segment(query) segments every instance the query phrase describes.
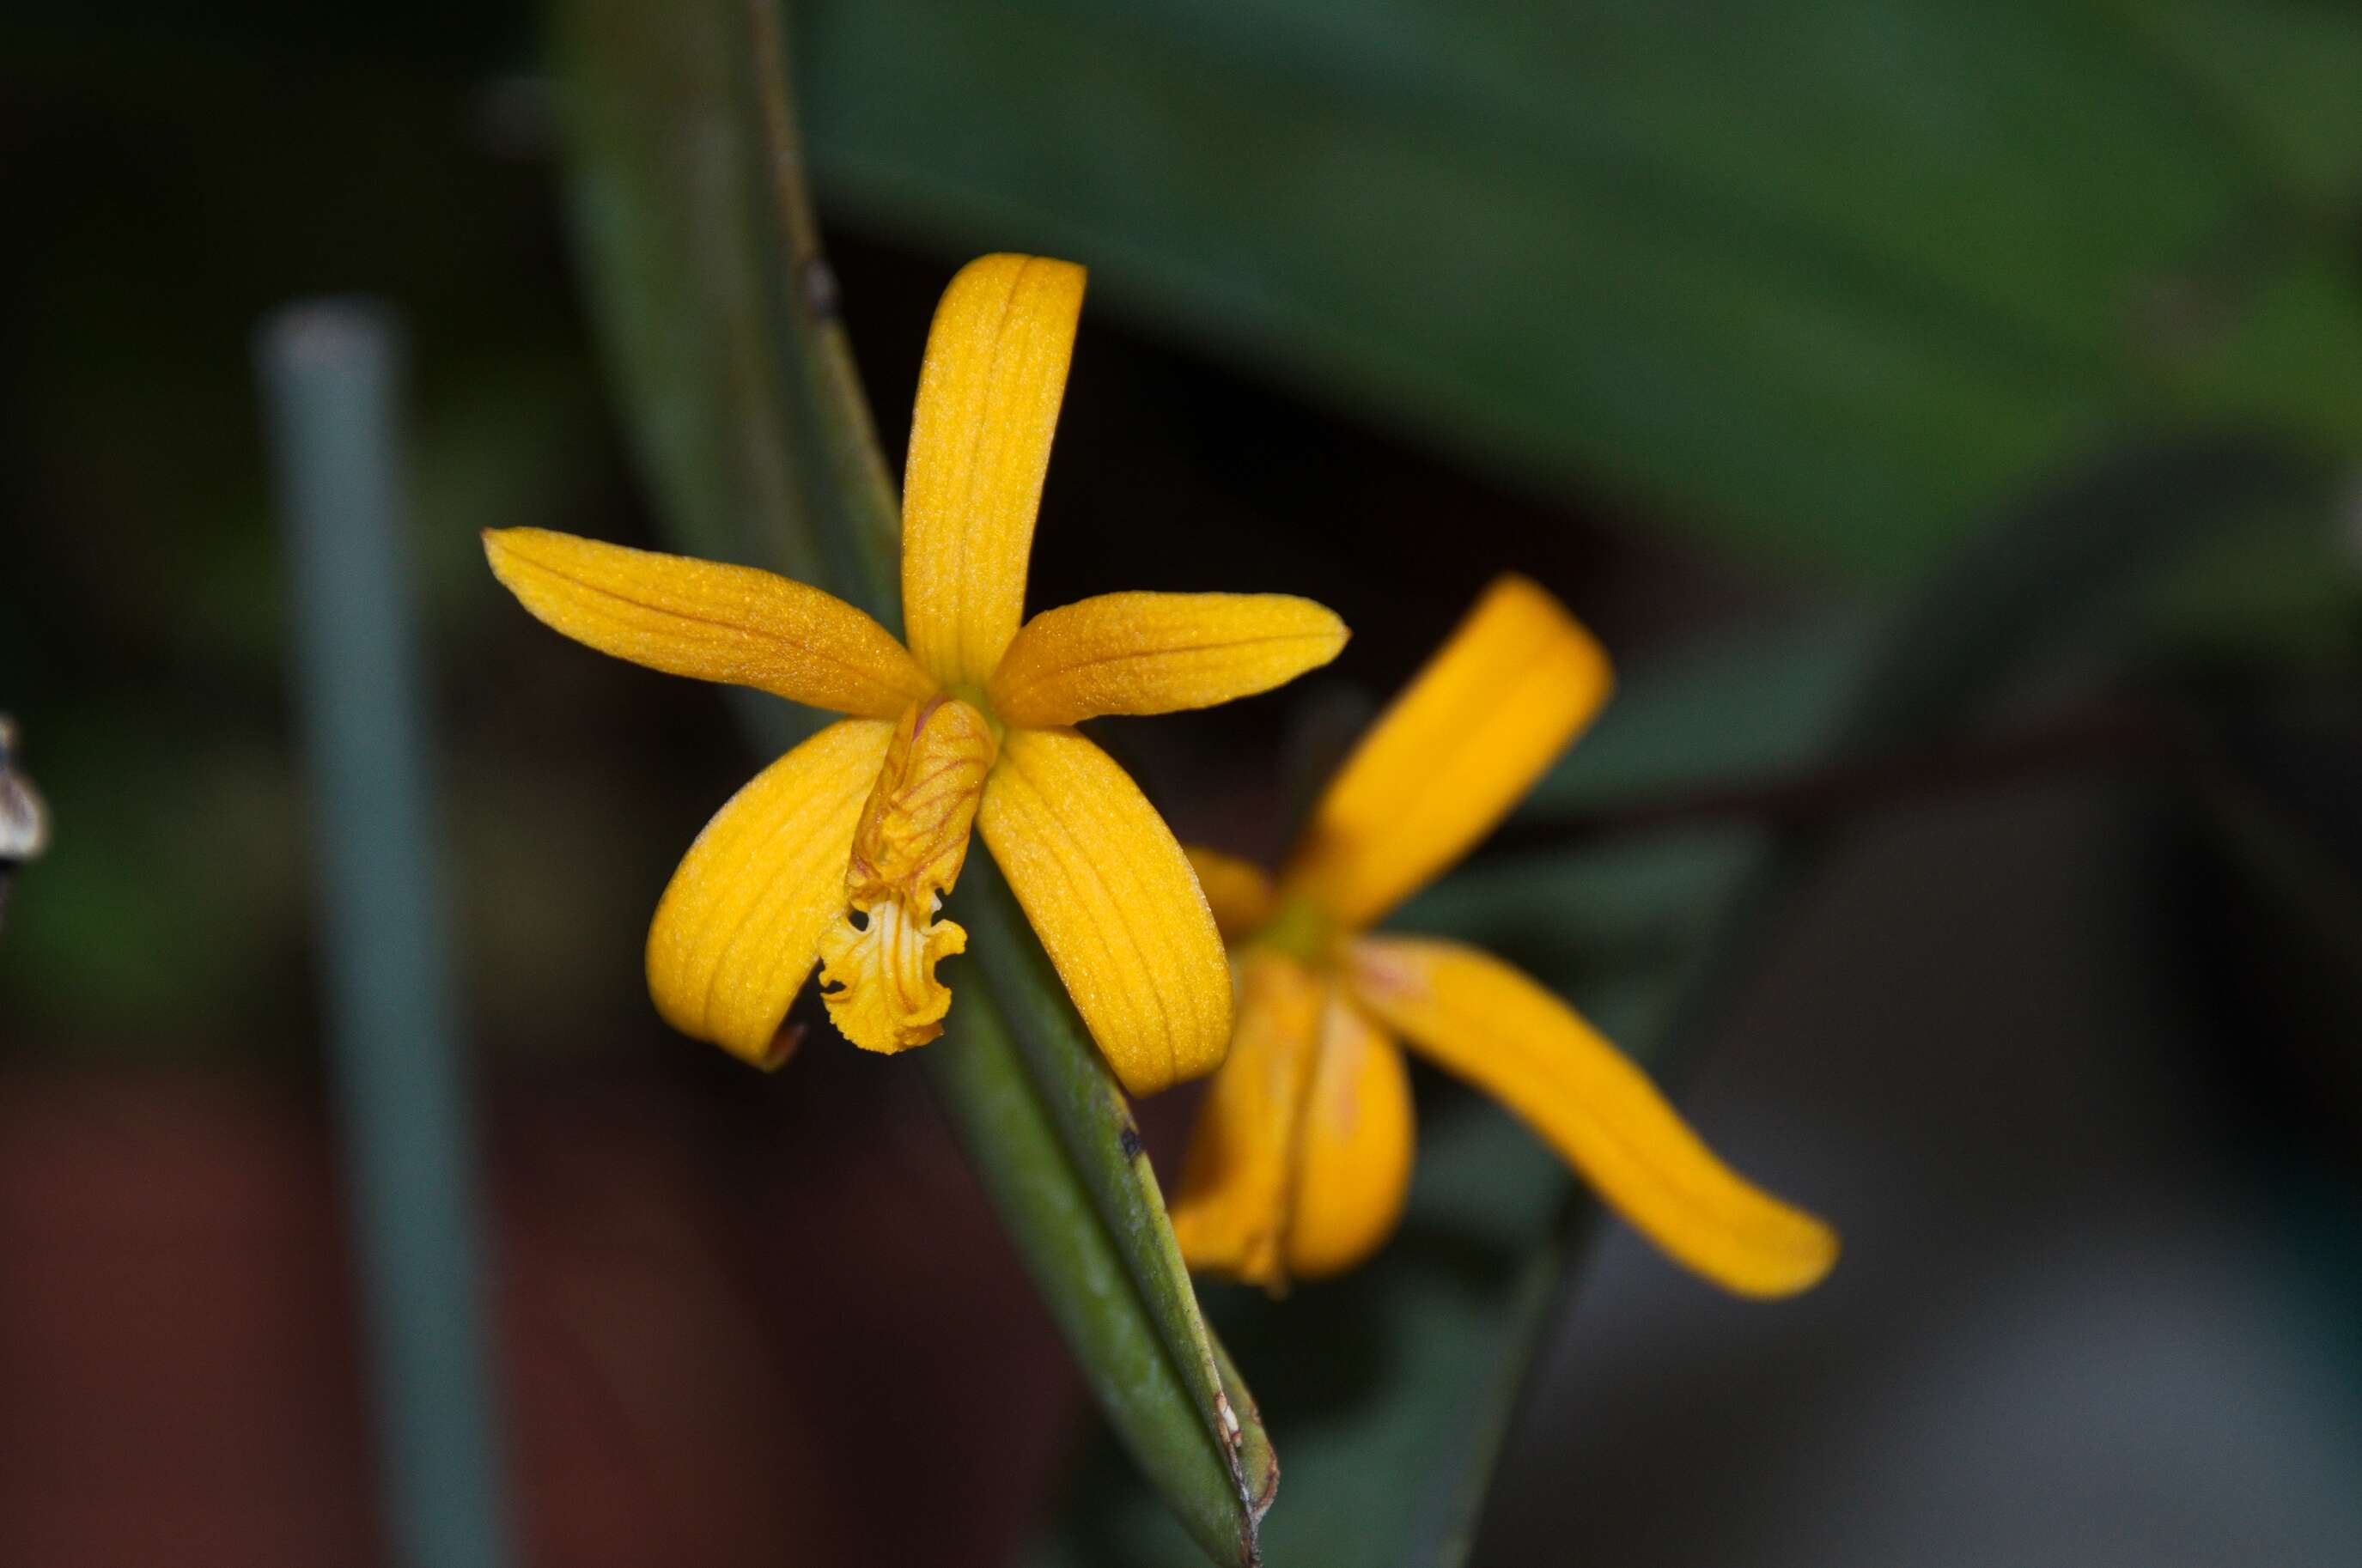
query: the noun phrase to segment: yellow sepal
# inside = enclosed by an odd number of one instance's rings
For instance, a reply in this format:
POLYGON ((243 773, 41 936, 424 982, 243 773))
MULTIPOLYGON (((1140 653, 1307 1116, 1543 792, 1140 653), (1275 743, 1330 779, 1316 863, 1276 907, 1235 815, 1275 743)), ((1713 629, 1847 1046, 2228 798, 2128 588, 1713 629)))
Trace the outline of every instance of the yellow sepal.
POLYGON ((977 826, 1098 1046, 1128 1093, 1142 1096, 1210 1071, 1222 1058, 1232 1023, 1231 977, 1218 930, 1189 864, 1165 823, 1124 771, 1094 744, 1070 730, 1011 730, 985 790, 977 826))
POLYGON ((1513 806, 1603 704, 1612 685, 1608 662, 1598 644, 1550 594, 1526 579, 1511 576, 1496 580, 1448 641, 1363 739, 1319 801, 1297 856, 1282 876, 1282 897, 1306 896, 1319 903, 1341 924, 1366 927, 1458 859, 1513 806))
POLYGON ((944 685, 977 687, 988 679, 1021 624, 1032 537, 1079 317, 1086 271, 1069 262, 998 254, 973 261, 957 274, 937 307, 921 372, 905 474, 902 565, 905 626, 912 654, 944 685))
POLYGON ((1286 1246, 1294 1185, 1297 1131, 1314 1066, 1327 985, 1298 960, 1266 951, 1250 951, 1240 958, 1238 1023, 1227 1057, 1211 1080, 1192 1132, 1170 1219, 1187 1264, 1280 1292, 1287 1282, 1286 1246))
POLYGON ((1363 1261, 1393 1232, 1408 1191, 1415 1138, 1407 1072, 1400 1049, 1326 977, 1291 955, 1253 946, 1239 957, 1239 1020, 1229 1055, 1213 1077, 1192 1133, 1172 1215, 1176 1238, 1189 1265, 1283 1293, 1293 1280, 1333 1275, 1363 1261))
POLYGON ((1414 1115, 1407 1065, 1400 1048, 1352 1001, 1341 987, 1331 986, 1322 1016, 1319 1049, 1301 1116, 1296 1152, 1295 1198, 1285 1248, 1287 1268, 1297 1279, 1320 1278, 1352 1268, 1372 1254, 1395 1231, 1409 1190, 1415 1143, 1414 1115))
POLYGON ((866 614, 822 591, 758 569, 624 547, 546 530, 519 528, 486 531, 483 541, 492 571, 530 613, 557 632, 602 652, 668 673, 754 688, 815 707, 867 717, 889 718, 933 690, 933 683, 900 644, 866 614))
POLYGON ((1188 845, 1184 848, 1223 939, 1233 945, 1271 920, 1276 907, 1275 884, 1269 874, 1251 861, 1201 846, 1188 845))
POLYGON ((1822 1221, 1759 1190, 1724 1165, 1686 1125, 1642 1071, 1562 1002, 1518 970, 1477 950, 1439 940, 1369 936, 1350 946, 1351 986, 1357 999, 1435 1063, 1500 1100, 1553 1146, 1612 1207, 1678 1262, 1737 1294, 1780 1297, 1806 1289, 1826 1275, 1838 1256, 1838 1238, 1822 1221))
POLYGON ((1104 715, 1146 715, 1211 706, 1271 690, 1332 660, 1346 643, 1349 632, 1336 613, 1309 600, 1279 594, 1168 593, 1136 591, 1098 596, 1045 612, 1026 624, 1007 648, 987 688, 996 713, 1009 723, 1032 727, 1061 726, 1104 715))
POLYGON ((858 821, 886 754, 893 725, 865 718, 833 723, 771 764, 724 804, 694 842, 662 896, 649 933, 646 957, 650 992, 663 1018, 683 1033, 715 1043, 759 1066, 776 1066, 793 1046, 780 1024, 814 965, 821 933, 844 909, 845 869, 858 821))

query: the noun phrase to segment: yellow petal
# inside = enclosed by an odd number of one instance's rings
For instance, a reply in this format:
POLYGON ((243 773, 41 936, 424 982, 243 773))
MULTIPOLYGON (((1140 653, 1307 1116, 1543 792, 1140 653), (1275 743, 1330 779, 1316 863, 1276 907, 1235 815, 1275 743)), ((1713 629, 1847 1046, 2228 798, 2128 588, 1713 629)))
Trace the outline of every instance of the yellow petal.
POLYGON ((646 963, 650 990, 660 1012, 676 1030, 720 1044, 757 1066, 776 1066, 793 1046, 779 1026, 816 961, 819 935, 844 910, 846 867, 858 820, 886 756, 893 724, 867 719, 835 723, 774 762, 723 806, 691 845, 659 903, 647 942, 646 963))
POLYGON ((1094 744, 1070 730, 1011 730, 986 789, 977 824, 1098 1046, 1129 1093, 1144 1095, 1210 1071, 1222 1058, 1232 1022, 1231 978, 1218 930, 1189 864, 1163 820, 1120 767, 1094 744))
POLYGON ((983 684, 1021 625, 1032 535, 1067 373, 1085 284, 1085 271, 1068 262, 999 254, 973 261, 955 277, 938 306, 922 367, 904 483, 903 576, 905 625, 913 653, 944 685, 983 684))
POLYGON ((1277 1293, 1286 1286, 1286 1256, 1301 1110, 1312 1077, 1327 985, 1297 960, 1265 950, 1242 955, 1239 977, 1238 1025, 1226 1058, 1211 1081, 1193 1129, 1171 1217, 1176 1239, 1189 1266, 1241 1279, 1277 1293))
POLYGON ((940 958, 966 951, 966 932, 956 922, 933 921, 942 896, 956 885, 985 782, 999 745, 984 716, 964 701, 938 694, 900 717, 856 831, 843 884, 846 904, 866 918, 857 927, 847 915, 826 929, 820 938, 826 1000, 833 1021, 852 1043, 865 1049, 891 1055, 937 1038, 952 996, 933 970, 940 958))
POLYGON ((1594 1186, 1603 1198, 1676 1260, 1731 1291, 1749 1296, 1782 1296, 1805 1289, 1826 1275, 1838 1255, 1838 1238, 1823 1222, 1760 1191, 1722 1164, 1683 1121, 1645 1075, 1569 1008, 1520 972, 1474 949, 1438 940, 1365 937, 1351 947, 1352 981, 1356 999, 1443 1067, 1493 1095, 1527 1121, 1594 1186))
POLYGON ((1308 895, 1346 925, 1371 924, 1456 860, 1512 807, 1605 701, 1612 684, 1609 665, 1599 645, 1551 595, 1528 580, 1512 576, 1496 580, 1450 639, 1366 734, 1321 799, 1297 856, 1281 878, 1285 895, 1308 895))
POLYGON ((1098 596, 1042 613, 1024 625, 1006 651, 988 688, 996 714, 1010 724, 1031 727, 1066 725, 1101 715, 1160 713, 1211 706, 1273 689, 1335 658, 1349 632, 1336 613, 1309 600, 1277 594, 1185 594, 1134 591, 1098 596))
POLYGON ((1272 878, 1263 868, 1245 859, 1194 845, 1184 848, 1224 941, 1235 944, 1264 924, 1275 911, 1275 889, 1272 878))
POLYGON ((866 614, 822 591, 755 569, 638 550, 539 529, 487 530, 483 541, 493 573, 535 616, 564 635, 601 651, 669 673, 755 688, 817 708, 889 719, 933 690, 933 684, 900 644, 866 614))
POLYGON ((1322 1018, 1319 1050, 1301 1120, 1295 1179, 1295 1199, 1286 1241, 1287 1270, 1297 1278, 1317 1278, 1341 1272, 1365 1260, 1396 1229, 1408 1191, 1415 1136, 1407 1069, 1400 1049, 1337 988, 1332 988, 1322 1018))

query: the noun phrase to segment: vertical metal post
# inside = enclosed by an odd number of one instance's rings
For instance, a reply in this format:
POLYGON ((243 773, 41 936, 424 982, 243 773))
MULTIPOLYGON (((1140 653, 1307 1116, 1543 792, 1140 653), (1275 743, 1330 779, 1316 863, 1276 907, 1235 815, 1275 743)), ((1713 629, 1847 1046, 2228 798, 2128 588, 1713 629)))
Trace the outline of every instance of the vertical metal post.
POLYGON ((403 354, 392 311, 371 301, 329 300, 292 304, 263 322, 256 348, 292 577, 294 683, 301 708, 328 972, 329 1038, 349 1195, 363 1272, 392 1560, 404 1568, 501 1568, 509 1561, 486 1373, 470 1132, 447 960, 428 776, 432 749, 422 702, 407 561, 398 413, 403 354))

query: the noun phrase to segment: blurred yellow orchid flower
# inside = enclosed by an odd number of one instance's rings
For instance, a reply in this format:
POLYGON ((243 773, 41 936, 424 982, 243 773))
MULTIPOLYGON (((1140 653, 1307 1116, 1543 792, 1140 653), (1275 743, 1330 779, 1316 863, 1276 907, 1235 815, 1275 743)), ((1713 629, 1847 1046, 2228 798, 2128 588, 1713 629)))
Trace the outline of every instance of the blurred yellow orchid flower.
POLYGON ((690 849, 657 907, 646 951, 651 994, 672 1026, 767 1068, 793 1049, 784 1015, 817 963, 831 1019, 859 1047, 892 1054, 937 1037, 952 999, 933 966, 966 947, 962 927, 933 917, 962 869, 972 829, 980 830, 1101 1050, 1128 1090, 1144 1094, 1212 1069, 1230 1036, 1233 995, 1218 931, 1186 856, 1163 820, 1120 766, 1070 726, 1094 715, 1157 713, 1210 705, 1271 689, 1334 657, 1348 635, 1337 615, 1308 600, 1277 595, 1112 593, 1021 620, 1031 542, 1084 292, 1083 268, 1038 257, 990 256, 962 270, 937 307, 922 368, 905 475, 901 573, 907 647, 866 614, 821 591, 752 569, 628 549, 546 531, 516 528, 485 535, 492 571, 532 613, 569 638, 653 668, 762 690, 847 715, 774 762, 721 809, 690 849))
POLYGON ((1407 1067, 1396 1035, 1516 1111, 1621 1213, 1672 1257, 1734 1293, 1777 1297, 1808 1288, 1833 1266, 1838 1242, 1824 1223, 1759 1191, 1724 1165, 1684 1124, 1643 1073, 1566 1005, 1511 966, 1451 941, 1368 933, 1401 900, 1454 863, 1511 808, 1604 703, 1613 682, 1604 650, 1551 595, 1523 578, 1496 580, 1453 635, 1361 742, 1316 808, 1308 834, 1275 882, 1256 866, 1207 850, 1189 852, 1239 967, 1240 1018, 1230 1055, 1211 1084, 1188 1147, 1172 1222, 1189 1264, 1283 1291, 1291 1278, 1327 1275, 1363 1261, 1393 1231, 1407 1192, 1415 1132, 1407 1067))

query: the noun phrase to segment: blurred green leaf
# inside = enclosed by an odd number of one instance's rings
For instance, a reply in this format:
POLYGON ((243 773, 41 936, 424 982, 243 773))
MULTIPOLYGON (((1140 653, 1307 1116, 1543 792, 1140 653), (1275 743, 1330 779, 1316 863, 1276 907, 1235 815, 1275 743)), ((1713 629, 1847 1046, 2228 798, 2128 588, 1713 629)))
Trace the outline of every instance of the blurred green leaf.
POLYGON ((2323 553, 2331 543, 2334 472, 2307 451, 2269 438, 2189 436, 2121 452, 2067 475, 2011 508, 1923 589, 1902 603, 1883 635, 1834 743, 1838 752, 1854 754, 1922 744, 2024 679, 2044 662, 2099 651, 2120 661, 2151 633, 2151 598, 2192 553, 2247 541, 2295 516, 2313 519, 2312 537, 2323 553))
MULTIPOLYGON (((576 173, 575 211, 608 346, 668 523, 691 547, 819 580, 895 622, 899 513, 834 313, 834 293, 803 197, 777 8, 767 0, 648 10, 622 0, 578 0, 561 8, 561 50, 576 173)), ((965 986, 944 1033, 920 1059, 1109 1421, 1190 1538, 1215 1561, 1252 1562, 1277 1472, 1253 1402, 1208 1333, 1127 1108, 988 857, 972 857, 953 909, 972 924, 982 984, 965 986)), ((778 745, 785 711, 776 702, 743 706, 756 735, 778 745)))
POLYGON ((1799 767, 1828 745, 1878 629, 1871 617, 1856 613, 1825 614, 1802 623, 1754 625, 1716 634, 1626 679, 1594 727, 1562 758, 1518 808, 1520 817, 1546 819, 1649 796, 1659 790, 1760 778, 1799 767))
POLYGON ((2362 170, 2362 117, 2351 113, 2352 84, 2362 76, 2362 30, 2350 6, 2312 3, 2255 4, 2255 0, 2148 0, 2114 6, 2113 15, 2168 68, 2180 72, 2190 92, 2247 153, 2251 170, 2280 190, 2303 222, 2331 217, 2351 207, 2356 170, 2362 170))
POLYGON ((625 424, 667 524, 684 547, 713 558, 757 562, 808 581, 826 581, 891 624, 897 613, 899 517, 835 310, 835 292, 804 198, 777 7, 767 4, 644 7, 609 0, 572 0, 558 6, 556 41, 568 156, 568 204, 611 375, 630 415, 625 424))
POLYGON ((2362 169, 2339 62, 2362 49, 2362 13, 2301 3, 2183 5, 2154 22, 2139 7, 2030 0, 1822 0, 1809 6, 1222 0, 1186 7, 1055 0, 837 0, 811 8, 805 65, 816 163, 832 198, 879 226, 947 245, 1015 247, 1075 257, 1096 269, 1095 296, 1394 423, 1478 462, 1547 481, 1606 480, 1726 543, 1867 572, 1926 565, 2025 486, 2168 418, 2254 418, 2349 446, 2362 434, 2362 319, 2345 225, 2290 220, 2287 188, 2350 190, 2362 169))
POLYGON ((2262 508, 2251 528, 2201 541, 2169 563, 2140 603, 2139 633, 2169 657, 2208 663, 2252 663, 2292 671, 2351 669, 2362 649, 2362 541, 2353 535, 2353 518, 2325 515, 2317 504, 2262 508))

